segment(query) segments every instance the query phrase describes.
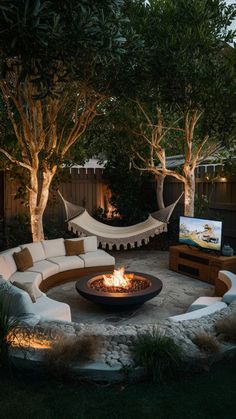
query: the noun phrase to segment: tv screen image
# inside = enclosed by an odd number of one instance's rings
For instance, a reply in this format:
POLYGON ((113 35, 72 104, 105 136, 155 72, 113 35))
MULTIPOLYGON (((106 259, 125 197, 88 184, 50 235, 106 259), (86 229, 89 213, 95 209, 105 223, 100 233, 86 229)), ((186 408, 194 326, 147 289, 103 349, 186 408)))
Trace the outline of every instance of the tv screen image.
POLYGON ((222 222, 220 221, 196 218, 184 216, 180 216, 179 233, 179 242, 190 246, 194 246, 202 249, 215 251, 220 252, 221 248, 222 232, 222 222))

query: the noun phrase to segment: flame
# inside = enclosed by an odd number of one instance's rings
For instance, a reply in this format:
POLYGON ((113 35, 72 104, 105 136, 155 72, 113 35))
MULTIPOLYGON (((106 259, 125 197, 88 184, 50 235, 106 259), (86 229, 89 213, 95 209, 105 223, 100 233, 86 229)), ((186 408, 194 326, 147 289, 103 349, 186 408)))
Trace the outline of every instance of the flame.
POLYGON ((126 274, 124 273, 125 271, 124 267, 121 268, 117 270, 114 270, 113 274, 107 275, 103 275, 103 277, 104 285, 108 287, 120 287, 125 288, 127 289, 131 287, 131 281, 134 275, 132 274, 126 274))

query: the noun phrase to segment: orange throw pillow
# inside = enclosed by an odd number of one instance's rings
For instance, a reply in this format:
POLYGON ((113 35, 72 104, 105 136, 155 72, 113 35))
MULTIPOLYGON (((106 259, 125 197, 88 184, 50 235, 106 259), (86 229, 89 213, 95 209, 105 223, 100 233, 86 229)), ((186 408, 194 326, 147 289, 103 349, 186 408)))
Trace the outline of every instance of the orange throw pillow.
POLYGON ((15 261, 17 268, 18 271, 23 272, 27 270, 29 268, 33 266, 33 260, 30 252, 28 248, 25 248, 19 252, 17 252, 13 253, 13 257, 15 261))
POLYGON ((83 254, 85 253, 84 250, 84 241, 82 240, 65 240, 65 244, 66 254, 67 256, 71 256, 83 254))

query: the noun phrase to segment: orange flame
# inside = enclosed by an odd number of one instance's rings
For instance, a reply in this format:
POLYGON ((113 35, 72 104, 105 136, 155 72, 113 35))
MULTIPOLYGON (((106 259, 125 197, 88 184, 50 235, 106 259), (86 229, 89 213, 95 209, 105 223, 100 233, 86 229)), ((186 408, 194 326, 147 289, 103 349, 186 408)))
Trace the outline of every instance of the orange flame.
POLYGON ((132 274, 126 274, 124 273, 125 271, 124 267, 121 268, 117 270, 114 270, 113 274, 107 275, 103 275, 104 285, 108 287, 120 287, 125 288, 127 289, 131 287, 131 281, 134 275, 132 274))

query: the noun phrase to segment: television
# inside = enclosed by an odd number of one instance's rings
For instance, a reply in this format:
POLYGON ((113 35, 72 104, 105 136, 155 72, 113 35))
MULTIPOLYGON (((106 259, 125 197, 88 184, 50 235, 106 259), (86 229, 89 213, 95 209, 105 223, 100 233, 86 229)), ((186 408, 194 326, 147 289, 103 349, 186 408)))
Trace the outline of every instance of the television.
POLYGON ((222 221, 217 221, 213 220, 190 217, 184 216, 180 216, 179 227, 179 242, 186 245, 196 247, 202 250, 219 252, 221 251, 222 231, 222 221))

